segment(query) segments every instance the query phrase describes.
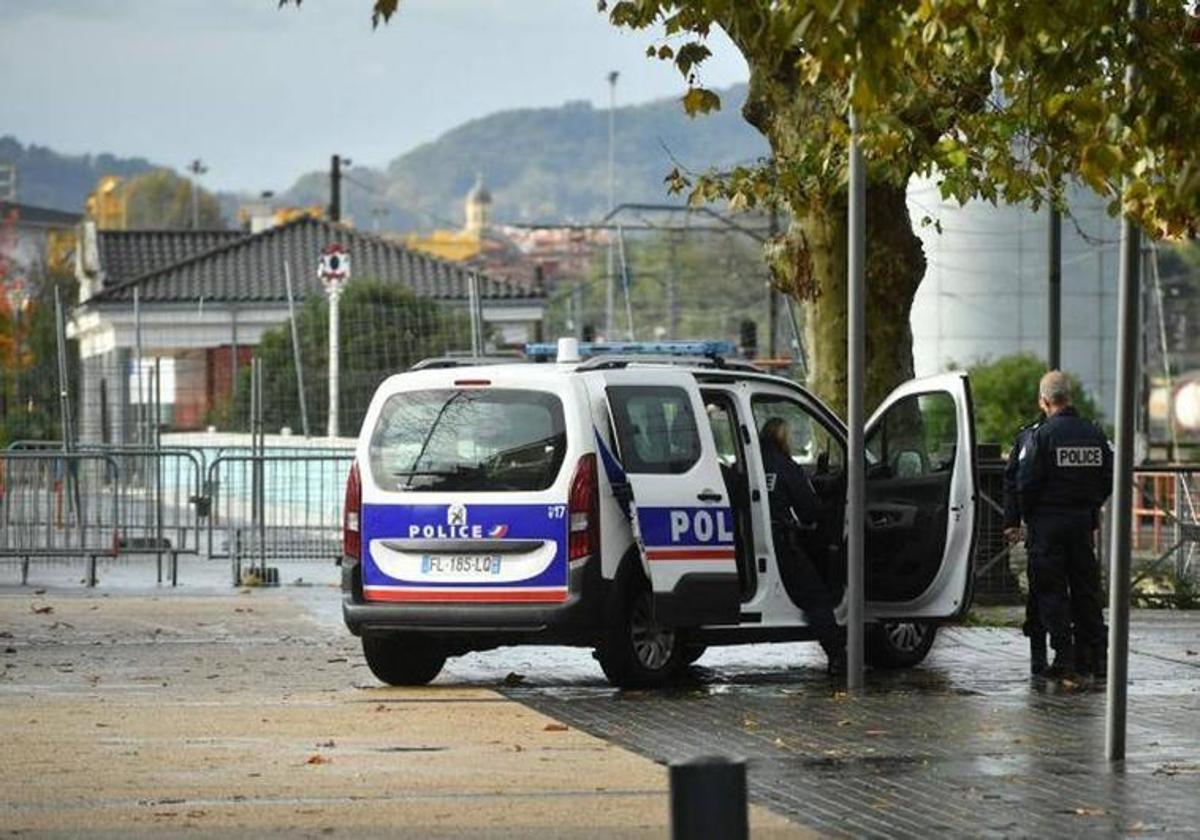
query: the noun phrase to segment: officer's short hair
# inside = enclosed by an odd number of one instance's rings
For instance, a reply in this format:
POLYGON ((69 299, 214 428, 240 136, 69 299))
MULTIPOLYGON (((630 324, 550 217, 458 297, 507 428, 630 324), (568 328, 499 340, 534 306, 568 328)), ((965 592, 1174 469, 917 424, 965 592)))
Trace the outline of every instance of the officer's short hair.
POLYGON ((1062 371, 1054 370, 1048 372, 1040 379, 1039 396, 1052 406, 1066 406, 1071 404, 1071 387, 1069 379, 1062 371))

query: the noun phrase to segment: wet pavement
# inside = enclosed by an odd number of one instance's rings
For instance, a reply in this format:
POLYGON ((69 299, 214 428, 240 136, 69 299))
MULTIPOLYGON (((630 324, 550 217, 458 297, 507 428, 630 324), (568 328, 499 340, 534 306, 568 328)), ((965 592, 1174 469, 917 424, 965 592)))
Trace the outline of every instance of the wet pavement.
MULTIPOLYGON (((747 759, 752 799, 800 824, 830 835, 870 836, 1193 835, 1200 829, 1200 613, 1136 611, 1132 639, 1128 760, 1115 768, 1104 761, 1104 685, 1039 684, 1028 677, 1024 640, 1014 628, 945 627, 925 664, 908 672, 870 673, 865 695, 849 699, 824 673, 820 649, 802 644, 747 646, 709 650, 678 687, 662 692, 620 692, 608 686, 589 651, 540 647, 502 649, 453 659, 428 692, 495 689, 535 711, 660 763, 714 752, 747 759)), ((331 655, 320 660, 321 685, 373 690, 354 643, 341 628, 335 571, 324 565, 281 568, 281 578, 318 584, 255 593, 299 607, 296 614, 320 630, 331 655)), ((180 593, 229 593, 226 565, 198 567, 193 561, 182 569, 180 593)), ((100 592, 143 588, 154 577, 153 565, 102 570, 100 592)), ((68 569, 49 591, 82 591, 68 569)))
POLYGON ((1151 834, 1195 835, 1200 822, 1200 613, 1139 612, 1135 616, 1131 670, 1128 760, 1115 769, 1104 760, 1104 684, 1048 684, 1028 678, 1023 637, 1008 628, 945 628, 925 664, 908 672, 870 673, 866 695, 850 699, 823 674, 820 652, 806 645, 758 646, 709 651, 679 688, 668 692, 615 692, 580 663, 572 675, 527 655, 530 671, 527 681, 504 692, 544 713, 665 763, 710 752, 747 758, 752 799, 812 828, 835 835, 904 837, 947 836, 1117 836, 1151 834))

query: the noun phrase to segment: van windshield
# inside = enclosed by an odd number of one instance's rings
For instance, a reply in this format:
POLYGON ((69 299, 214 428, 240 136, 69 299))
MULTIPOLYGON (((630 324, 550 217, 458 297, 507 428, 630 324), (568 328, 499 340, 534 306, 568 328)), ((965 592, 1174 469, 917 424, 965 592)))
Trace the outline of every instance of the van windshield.
POLYGON ((372 433, 369 452, 371 471, 377 487, 393 491, 526 491, 547 489, 555 482, 565 454, 566 436, 561 402, 555 395, 534 390, 490 389, 443 389, 396 393, 387 399, 372 433))

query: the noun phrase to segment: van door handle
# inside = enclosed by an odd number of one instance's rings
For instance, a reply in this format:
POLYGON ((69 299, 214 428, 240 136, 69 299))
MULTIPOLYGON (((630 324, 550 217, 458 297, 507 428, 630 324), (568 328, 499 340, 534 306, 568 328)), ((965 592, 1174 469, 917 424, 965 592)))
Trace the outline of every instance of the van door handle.
POLYGON ((697 499, 706 502, 720 502, 724 496, 707 489, 698 494, 697 499))

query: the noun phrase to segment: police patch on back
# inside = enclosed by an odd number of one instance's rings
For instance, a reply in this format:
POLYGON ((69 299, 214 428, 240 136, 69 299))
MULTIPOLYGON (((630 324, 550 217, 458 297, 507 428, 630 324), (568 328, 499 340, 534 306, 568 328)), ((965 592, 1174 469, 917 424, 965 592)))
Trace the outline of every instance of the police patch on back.
POLYGON ((1103 463, 1103 455, 1102 448, 1098 446, 1061 446, 1055 448, 1056 467, 1101 467, 1103 463))

